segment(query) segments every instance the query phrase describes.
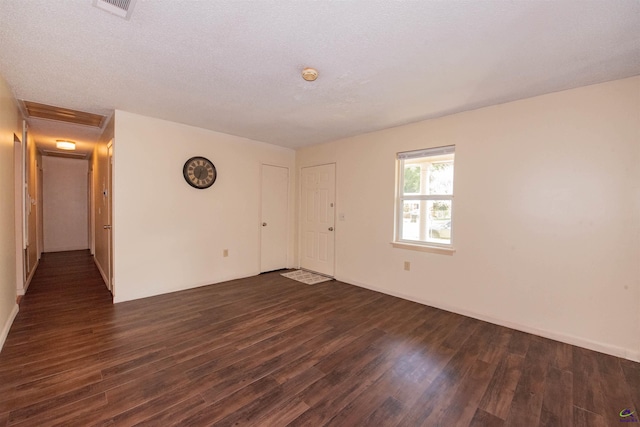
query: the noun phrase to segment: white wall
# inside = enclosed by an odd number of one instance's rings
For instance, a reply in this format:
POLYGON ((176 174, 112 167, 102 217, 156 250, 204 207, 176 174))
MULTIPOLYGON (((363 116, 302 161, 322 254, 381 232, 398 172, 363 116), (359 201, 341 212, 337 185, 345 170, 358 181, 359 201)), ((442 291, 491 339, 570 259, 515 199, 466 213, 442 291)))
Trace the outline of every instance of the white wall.
MULTIPOLYGON (((140 298, 257 274, 260 266, 260 178, 261 162, 293 168, 295 163, 295 151, 238 137, 116 110, 115 121, 114 162, 114 213, 113 224, 115 252, 114 277, 116 302, 140 298), (191 187, 182 178, 182 169, 186 160, 194 156, 205 156, 214 162, 218 173, 217 181, 210 189, 198 190, 191 187), (222 257, 223 249, 229 249, 229 257, 222 257)), ((289 265, 294 265, 293 242, 293 209, 291 209, 291 231, 289 265)), ((295 185, 291 185, 290 200, 293 206, 295 185)))
POLYGON ((88 161, 85 160, 43 156, 43 188, 44 252, 50 252, 89 249, 88 227, 88 161))
POLYGON ((14 318, 18 311, 18 306, 16 302, 16 249, 14 211, 15 202, 14 191, 14 134, 21 135, 20 117, 17 105, 8 86, 0 75, 0 350, 3 345, 14 318))
POLYGON ((329 162, 337 162, 337 213, 345 213, 345 221, 336 221, 336 277, 344 281, 619 356, 640 361, 640 76, 500 105, 390 129, 299 150, 297 154, 297 168, 329 162), (454 224, 455 255, 443 255, 391 248, 394 220, 395 152, 456 144, 454 224), (403 261, 411 261, 411 272, 403 271, 403 261))

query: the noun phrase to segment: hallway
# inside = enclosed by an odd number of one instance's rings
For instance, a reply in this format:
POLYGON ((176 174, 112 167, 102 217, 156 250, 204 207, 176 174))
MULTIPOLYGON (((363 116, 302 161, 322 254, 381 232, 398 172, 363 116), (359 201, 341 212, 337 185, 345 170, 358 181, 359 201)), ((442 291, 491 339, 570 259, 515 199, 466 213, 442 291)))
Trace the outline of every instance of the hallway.
POLYGON ((88 251, 45 253, 0 356, 0 426, 177 425, 197 426, 246 424, 263 426, 308 425, 353 426, 357 425, 570 426, 619 424, 621 410, 640 408, 640 364, 635 363, 334 281, 309 286, 284 278, 277 272, 114 305, 88 251))
POLYGON ((7 421, 16 422, 27 420, 34 425, 73 412, 73 408, 60 409, 68 391, 75 390, 76 396, 73 400, 80 400, 76 409, 95 409, 95 405, 81 400, 84 394, 89 395, 89 389, 84 387, 100 379, 100 372, 94 364, 101 356, 104 347, 106 334, 99 327, 112 319, 115 311, 111 297, 88 251, 44 253, 27 293, 21 300, 19 313, 14 322, 0 357, 0 426, 4 426, 7 421))

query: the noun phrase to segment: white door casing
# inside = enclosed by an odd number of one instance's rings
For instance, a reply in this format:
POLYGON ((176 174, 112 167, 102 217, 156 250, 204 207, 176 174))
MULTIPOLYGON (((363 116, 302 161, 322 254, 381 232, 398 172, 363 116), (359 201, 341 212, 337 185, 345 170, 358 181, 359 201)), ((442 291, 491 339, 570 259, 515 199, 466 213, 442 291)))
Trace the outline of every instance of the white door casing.
POLYGON ((115 295, 115 291, 114 286, 113 275, 113 140, 107 144, 107 159, 108 163, 107 168, 107 223, 104 227, 107 232, 107 255, 108 259, 107 266, 108 270, 107 275, 108 282, 107 287, 111 292, 114 297, 115 295))
POLYGON ((263 164, 261 171, 261 234, 260 271, 264 272, 287 268, 288 243, 289 177, 289 169, 285 167, 275 166, 263 164))
POLYGON ((317 166, 301 168, 301 200, 300 221, 301 227, 300 262, 301 268, 313 271, 330 276, 334 275, 335 229, 335 163, 317 166))
POLYGON ((24 222, 24 187, 24 147, 19 137, 14 134, 14 192, 15 201, 14 205, 15 213, 15 239, 16 257, 15 261, 16 269, 16 289, 23 292, 26 279, 26 269, 24 261, 24 256, 26 247, 24 239, 24 234, 23 230, 24 222))

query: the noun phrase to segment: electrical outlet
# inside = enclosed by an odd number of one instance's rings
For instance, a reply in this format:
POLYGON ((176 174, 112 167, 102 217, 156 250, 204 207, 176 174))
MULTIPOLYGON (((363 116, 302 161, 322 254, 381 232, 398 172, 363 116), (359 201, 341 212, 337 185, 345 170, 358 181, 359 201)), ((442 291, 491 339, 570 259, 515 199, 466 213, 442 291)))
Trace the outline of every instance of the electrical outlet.
POLYGON ((410 271, 410 263, 409 261, 405 261, 404 264, 404 270, 409 271, 410 271))
POLYGON ((228 249, 224 249, 223 252, 223 257, 228 257, 229 253, 228 254, 228 249))

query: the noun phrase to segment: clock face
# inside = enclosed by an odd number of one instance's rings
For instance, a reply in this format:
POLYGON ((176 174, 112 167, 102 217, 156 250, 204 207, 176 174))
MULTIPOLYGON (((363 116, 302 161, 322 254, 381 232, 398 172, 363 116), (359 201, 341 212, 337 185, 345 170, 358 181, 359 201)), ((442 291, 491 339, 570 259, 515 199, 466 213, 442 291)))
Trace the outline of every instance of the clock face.
POLYGON ((193 157, 186 161, 183 168, 183 175, 188 184, 195 188, 200 189, 209 188, 215 181, 217 177, 217 172, 213 163, 209 160, 203 157, 197 156, 198 157, 193 157))

